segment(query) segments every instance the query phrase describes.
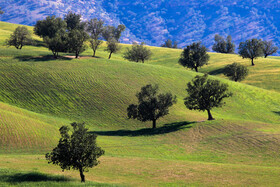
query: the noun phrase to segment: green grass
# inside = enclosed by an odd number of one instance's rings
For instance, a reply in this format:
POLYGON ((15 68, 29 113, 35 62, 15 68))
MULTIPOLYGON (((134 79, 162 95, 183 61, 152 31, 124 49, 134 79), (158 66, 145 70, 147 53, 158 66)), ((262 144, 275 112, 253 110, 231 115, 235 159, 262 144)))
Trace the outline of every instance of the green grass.
MULTIPOLYGON (((66 171, 63 176, 72 181, 42 181, 34 183, 29 181, 20 181, 15 184, 7 181, 10 176, 36 172, 48 178, 62 174, 59 167, 48 165, 43 155, 54 147, 59 137, 58 128, 73 121, 86 122, 87 126, 98 135, 98 144, 105 149, 106 155, 101 160, 101 164, 86 174, 86 179, 104 184, 121 184, 135 186, 175 186, 179 185, 202 186, 220 186, 231 185, 238 186, 243 185, 260 186, 264 185, 273 186, 279 185, 280 163, 279 155, 280 139, 280 87, 279 80, 280 61, 279 57, 259 58, 256 62, 256 66, 251 68, 249 61, 236 55, 210 53, 210 64, 199 69, 200 73, 185 69, 177 63, 182 50, 150 47, 153 53, 152 59, 144 63, 129 62, 123 59, 122 54, 129 45, 122 45, 122 50, 117 54, 113 54, 112 59, 108 60, 108 53, 104 51, 105 43, 97 52, 98 58, 91 58, 92 51, 89 49, 82 54, 80 59, 69 58, 69 54, 60 54, 67 57, 56 59, 51 58, 51 52, 42 46, 26 46, 21 50, 2 46, 5 40, 17 25, 0 22, 0 154, 0 170, 6 178, 0 178, 0 185, 77 185, 78 173, 74 171, 66 171), (226 104, 223 108, 213 109, 213 115, 217 120, 208 122, 206 112, 190 111, 184 105, 183 100, 186 95, 186 84, 195 76, 202 73, 209 73, 213 79, 218 79, 227 84, 234 96, 226 100, 226 104), (129 104, 136 102, 135 94, 143 86, 150 83, 158 84, 162 92, 170 92, 177 95, 178 103, 170 109, 170 114, 159 120, 157 130, 150 129, 152 123, 143 123, 133 120, 128 120, 126 116, 126 109, 129 104), (234 62, 238 62, 248 65, 251 74, 243 82, 237 83, 230 81, 222 75, 222 68, 226 65, 234 62)), ((91 185, 100 185, 96 183, 87 183, 91 185)), ((37 37, 38 43, 42 40, 37 37)))

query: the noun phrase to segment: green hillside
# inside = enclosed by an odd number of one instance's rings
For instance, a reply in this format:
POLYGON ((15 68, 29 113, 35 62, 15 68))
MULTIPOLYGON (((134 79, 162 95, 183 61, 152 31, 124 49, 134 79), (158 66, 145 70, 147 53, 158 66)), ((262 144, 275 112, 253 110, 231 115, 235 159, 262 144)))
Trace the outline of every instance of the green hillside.
MULTIPOLYGON (((39 171, 50 174, 61 174, 58 167, 48 165, 42 155, 55 146, 58 139, 58 128, 73 121, 86 122, 88 127, 99 135, 98 142, 105 150, 106 154, 101 160, 101 164, 85 175, 87 179, 95 182, 131 185, 180 185, 187 184, 196 186, 207 185, 240 185, 244 184, 255 185, 279 185, 280 163, 279 155, 280 139, 280 61, 279 57, 259 58, 256 62, 256 67, 250 67, 249 61, 236 55, 210 53, 210 63, 198 71, 205 73, 209 73, 213 79, 218 79, 227 84, 234 96, 226 100, 226 105, 222 108, 212 110, 217 121, 207 122, 207 113, 187 110, 182 100, 186 95, 186 84, 197 74, 178 65, 178 60, 183 50, 151 47, 153 58, 144 64, 140 63, 129 62, 123 59, 122 53, 128 45, 122 45, 122 52, 113 55, 111 60, 107 59, 108 53, 104 51, 105 43, 97 52, 98 58, 92 58, 90 48, 82 54, 80 59, 74 59, 68 54, 62 54, 63 58, 53 59, 50 52, 40 44, 40 38, 36 37, 38 46, 25 46, 21 51, 3 46, 5 40, 17 25, 0 22, 0 102, 0 154, 0 168, 6 169, 11 168, 19 172, 39 171), (158 84, 162 92, 170 92, 177 95, 178 101, 176 105, 171 108, 169 115, 160 120, 158 129, 150 130, 151 124, 126 119, 126 109, 129 104, 136 102, 135 94, 143 86, 150 83, 158 84), (250 76, 240 83, 236 83, 229 80, 222 75, 222 67, 233 62, 238 62, 248 65, 250 72, 250 76), (21 166, 16 168, 15 163, 21 166)), ((79 179, 78 172, 65 172, 65 176, 79 179)), ((0 183, 8 184, 0 179, 0 183)))

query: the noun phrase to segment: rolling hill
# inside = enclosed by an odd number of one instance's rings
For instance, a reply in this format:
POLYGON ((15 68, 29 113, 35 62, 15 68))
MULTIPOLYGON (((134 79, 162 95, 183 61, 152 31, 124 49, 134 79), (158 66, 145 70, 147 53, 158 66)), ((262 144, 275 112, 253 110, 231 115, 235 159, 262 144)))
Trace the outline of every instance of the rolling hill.
MULTIPOLYGON (((42 155, 51 149, 57 143, 59 126, 75 121, 86 122, 88 128, 98 134, 98 144, 105 149, 106 155, 101 160, 101 164, 86 174, 86 179, 97 182, 106 183, 143 186, 166 185, 175 186, 179 185, 208 186, 214 184, 218 186, 231 185, 279 185, 280 163, 279 151, 280 143, 280 94, 279 77, 280 61, 279 57, 259 58, 256 62, 256 67, 250 67, 250 62, 235 55, 211 53, 209 65, 199 69, 200 73, 187 70, 177 64, 182 50, 151 47, 153 58, 145 64, 129 62, 123 59, 122 52, 130 45, 123 44, 121 53, 113 54, 111 61, 107 59, 108 54, 104 50, 104 44, 97 52, 98 58, 92 58, 90 49, 83 53, 80 59, 69 58, 69 54, 60 54, 66 57, 55 60, 51 56, 51 52, 42 46, 26 46, 21 51, 3 46, 4 41, 17 25, 0 22, 0 109, 1 113, 0 124, 1 133, 0 146, 1 151, 0 160, 0 165, 3 170, 12 169, 16 172, 25 172, 37 171, 50 174, 61 174, 58 167, 48 165, 42 155), (206 113, 187 110, 183 103, 183 99, 186 95, 186 84, 195 76, 202 73, 209 73, 213 79, 218 79, 228 84, 233 97, 226 100, 226 105, 222 108, 212 110, 216 120, 208 123, 206 113), (158 84, 162 92, 168 91, 178 96, 178 103, 172 107, 168 116, 160 120, 158 129, 150 130, 151 124, 126 119, 126 109, 129 104, 136 102, 135 94, 144 85, 149 83, 158 84), (244 82, 236 83, 228 80, 222 74, 222 67, 233 62, 247 64, 250 70, 250 75, 244 82)), ((65 177, 78 178, 78 173, 70 171, 65 173, 65 177)), ((0 184, 10 184, 6 182, 0 179, 0 184)))

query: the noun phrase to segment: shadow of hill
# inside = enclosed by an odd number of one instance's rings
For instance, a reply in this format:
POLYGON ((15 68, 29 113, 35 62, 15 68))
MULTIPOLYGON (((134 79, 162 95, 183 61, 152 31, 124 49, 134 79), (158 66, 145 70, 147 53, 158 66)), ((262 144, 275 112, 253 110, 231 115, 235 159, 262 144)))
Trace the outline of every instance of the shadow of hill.
POLYGON ((60 56, 57 58, 55 58, 51 55, 48 55, 44 56, 36 56, 38 57, 30 56, 18 56, 14 58, 17 59, 21 61, 43 61, 58 60, 72 60, 72 58, 69 58, 60 56))
POLYGON ((53 176, 45 174, 35 172, 32 172, 28 173, 21 173, 9 174, 5 174, 0 176, 0 181, 12 183, 29 182, 37 182, 46 181, 61 182, 70 181, 72 180, 68 178, 63 176, 53 176))
POLYGON ((159 127, 155 129, 148 128, 136 130, 126 130, 108 131, 97 131, 91 132, 98 135, 105 136, 146 136, 151 136, 156 135, 165 134, 177 131, 183 129, 193 127, 190 125, 196 122, 189 122, 183 121, 185 122, 178 122, 167 124, 161 127, 159 127))
POLYGON ((226 68, 222 68, 218 69, 208 72, 208 74, 213 75, 223 74, 225 69, 226 68))

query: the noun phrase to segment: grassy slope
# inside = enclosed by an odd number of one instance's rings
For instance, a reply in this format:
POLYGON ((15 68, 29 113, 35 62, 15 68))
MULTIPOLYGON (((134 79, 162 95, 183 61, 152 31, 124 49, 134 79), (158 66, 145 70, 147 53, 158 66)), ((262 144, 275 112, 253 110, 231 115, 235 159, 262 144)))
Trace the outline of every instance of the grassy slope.
MULTIPOLYGON (((251 75, 244 82, 258 87, 249 86, 245 84, 232 82, 224 79, 219 79, 229 84, 234 96, 227 100, 227 105, 221 109, 214 109, 214 116, 219 120, 212 122, 190 123, 206 119, 206 113, 187 110, 183 104, 186 84, 197 74, 182 68, 177 63, 181 50, 150 47, 154 54, 152 60, 144 64, 138 64, 124 61, 121 54, 113 54, 112 60, 107 60, 107 53, 103 51, 104 45, 96 52, 100 58, 90 58, 91 51, 87 50, 82 59, 75 60, 67 59, 54 60, 45 56, 51 54, 44 47, 25 47, 20 51, 0 45, 0 100, 8 104, 1 104, 1 115, 6 117, 1 119, 0 124, 1 132, 10 132, 4 134, 3 139, 9 142, 0 141, 0 148, 16 152, 17 148, 22 152, 31 153, 38 152, 45 153, 44 142, 49 142, 48 146, 52 148, 57 138, 57 130, 60 125, 76 120, 87 122, 88 126, 99 134, 99 143, 106 151, 105 163, 89 174, 89 179, 101 182, 109 182, 113 178, 112 182, 130 184, 159 184, 163 178, 172 184, 178 184, 187 183, 197 185, 209 185, 214 182, 219 185, 229 184, 238 185, 242 182, 249 182, 253 185, 251 179, 257 177, 258 171, 263 174, 255 184, 267 184, 265 177, 270 176, 270 185, 277 184, 276 177, 279 173, 279 118, 280 105, 279 82, 280 78, 277 74, 280 62, 277 58, 263 59, 258 60, 255 67, 250 67, 251 75), (136 102, 135 93, 146 83, 158 83, 162 91, 170 91, 178 96, 178 103, 170 110, 171 114, 160 121, 160 128, 154 132, 148 129, 138 130, 143 127, 150 127, 149 123, 143 124, 139 122, 126 119, 125 111, 129 103, 136 102), (12 137, 19 137, 29 149, 22 149, 23 143, 18 143, 12 137), (13 105, 44 115, 38 115, 9 105, 13 105), (22 127, 25 122, 28 126, 24 125, 27 135, 22 135, 22 127), (240 176, 236 174, 231 178, 236 172, 243 176, 243 180, 239 180, 240 176), (10 136, 12 126, 15 136, 10 136), (38 151, 34 151, 33 147, 40 147, 38 151), (207 179, 219 175, 212 181, 207 179), (154 176, 151 172, 156 172, 158 176, 154 176), (254 172, 251 176, 245 172, 254 172), (115 170, 115 163, 120 163, 115 170), (186 172, 185 167, 191 168, 186 172), (41 132, 32 133, 36 130, 41 132), (272 168, 273 164, 278 167, 272 168)), ((249 64, 248 60, 243 60, 236 55, 211 54, 211 60, 209 66, 203 67, 201 71, 219 75, 220 70, 224 65, 235 61, 249 64)), ((23 170, 32 170, 31 165, 36 164, 36 157, 23 156, 19 159, 10 155, 2 155, 4 162, 0 163, 6 168, 13 167, 9 163, 15 160, 21 164, 23 170), (27 164, 28 159, 31 163, 27 164)), ((15 25, 0 22, 1 42, 10 34, 15 25)), ((42 160, 40 171, 57 174, 58 170, 53 169, 42 160)), ((123 51, 127 45, 123 45, 123 51)))

